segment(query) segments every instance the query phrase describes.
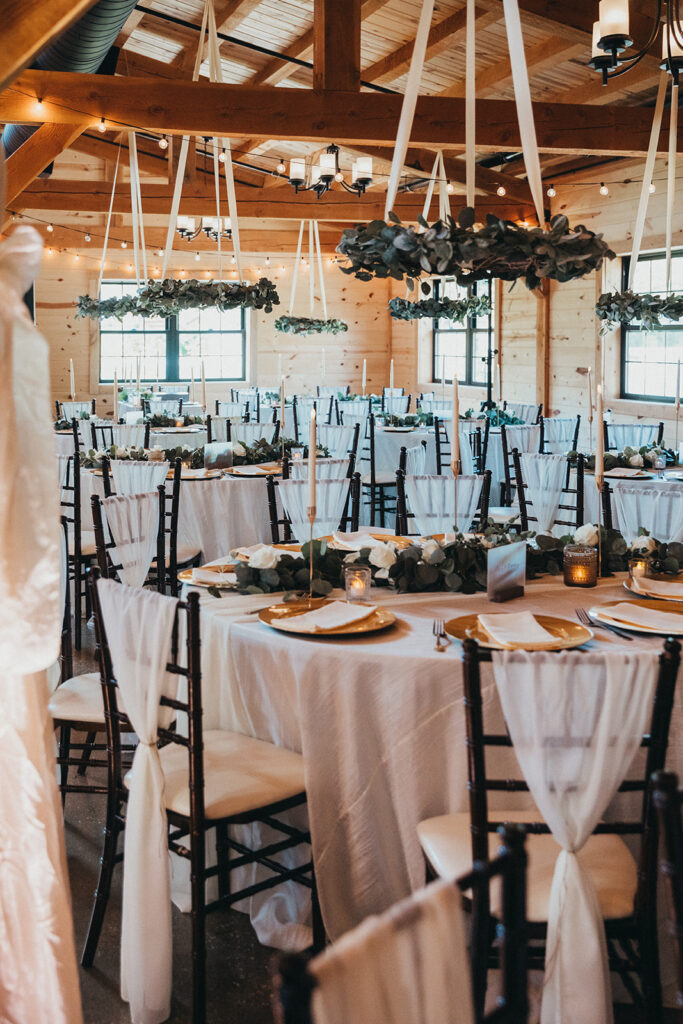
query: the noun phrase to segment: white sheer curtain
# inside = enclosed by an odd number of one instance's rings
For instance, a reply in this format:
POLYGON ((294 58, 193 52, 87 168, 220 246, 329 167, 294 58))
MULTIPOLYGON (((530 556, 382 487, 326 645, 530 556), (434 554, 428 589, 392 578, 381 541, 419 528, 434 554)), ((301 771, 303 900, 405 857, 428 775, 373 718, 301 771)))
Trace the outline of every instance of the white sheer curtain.
POLYGON ((532 514, 537 518, 537 523, 532 525, 538 533, 549 533, 554 523, 565 480, 567 468, 567 460, 564 455, 540 454, 526 452, 521 454, 520 459, 523 480, 527 484, 526 499, 532 503, 532 514))
POLYGON ((513 403, 507 402, 505 411, 517 417, 522 420, 524 424, 534 424, 538 414, 538 405, 526 403, 513 403))
POLYGON ((547 452, 553 454, 565 454, 572 450, 577 422, 577 418, 549 417, 543 419, 544 435, 544 447, 547 452))
POLYGON ((630 423, 609 423, 607 429, 610 448, 621 450, 627 446, 637 448, 656 442, 659 430, 659 424, 630 423))
POLYGON ((159 709, 160 695, 177 696, 177 681, 166 671, 177 600, 149 591, 130 588, 109 580, 100 579, 97 584, 104 628, 111 653, 113 671, 133 728, 139 738, 131 770, 125 834, 121 947, 121 997, 129 1003, 133 1024, 159 1024, 170 1016, 172 977, 172 931, 167 821, 164 806, 164 779, 156 743, 158 724, 169 725, 172 715, 170 709, 159 709))
POLYGON ((426 446, 423 444, 406 448, 406 467, 405 472, 407 476, 424 475, 426 463, 426 446))
POLYGON ((264 438, 271 444, 276 427, 275 423, 257 423, 251 421, 247 423, 241 423, 234 425, 231 429, 231 437, 233 442, 240 442, 248 446, 252 446, 258 440, 264 438))
POLYGON ((162 415, 174 417, 179 415, 179 399, 165 399, 153 398, 148 401, 151 415, 162 415))
POLYGON ((135 447, 142 448, 144 444, 146 430, 144 424, 125 424, 113 425, 112 430, 113 442, 118 447, 135 447))
POLYGON ((350 1024, 355 1021, 371 1024, 470 1024, 474 1019, 470 978, 470 968, 460 894, 452 883, 438 881, 399 903, 382 916, 368 918, 309 964, 317 983, 312 995, 313 1024, 350 1024))
POLYGON ((63 415, 64 418, 69 420, 80 417, 82 412, 90 416, 92 406, 90 401, 68 401, 61 403, 63 415))
MULTIPOLYGON (((434 534, 453 532, 455 504, 455 488, 452 474, 438 476, 428 475, 407 476, 405 482, 406 497, 408 508, 414 515, 416 525, 421 535, 426 536, 434 534)), ((471 528, 481 493, 484 477, 477 475, 458 475, 457 480, 457 532, 468 532, 471 528)))
POLYGON ((616 520, 619 524, 620 531, 628 542, 636 538, 642 526, 651 536, 662 542, 683 542, 683 484, 669 481, 658 486, 633 485, 614 483, 612 497, 616 520))
MULTIPOLYGON (((349 488, 349 481, 345 479, 324 479, 317 482, 316 493, 317 510, 314 528, 314 538, 329 535, 338 530, 349 488)), ((280 480, 278 490, 283 509, 291 522, 294 535, 300 543, 305 543, 309 538, 310 528, 307 511, 308 497, 308 480, 290 480, 280 480)))
POLYGON ((570 1021, 585 1024, 611 1024, 612 1010, 605 933, 592 880, 576 856, 593 831, 629 769, 648 721, 657 675, 657 652, 621 652, 608 654, 566 652, 549 654, 518 651, 493 652, 494 675, 508 729, 522 771, 542 816, 562 849, 556 862, 549 903, 545 974, 541 1015, 542 1024, 570 1021))
POLYGON ((220 401, 218 404, 218 414, 220 417, 235 418, 242 420, 245 413, 245 403, 239 401, 235 402, 229 401, 220 401))
POLYGON ((540 445, 540 425, 535 424, 533 425, 506 425, 501 429, 504 429, 509 453, 516 448, 520 453, 525 452, 538 452, 540 445))
POLYGON ((149 571, 156 549, 159 520, 159 502, 157 493, 141 493, 129 495, 116 495, 102 500, 101 507, 116 548, 110 553, 115 564, 121 563, 122 567, 118 572, 122 582, 132 587, 142 587, 149 571))
MULTIPOLYGON (((316 480, 343 479, 347 477, 349 465, 349 458, 337 458, 335 459, 316 459, 316 480)), ((291 463, 291 478, 295 480, 308 480, 308 465, 302 461, 291 463)))
POLYGON ((43 241, 33 228, 19 225, 0 246, 0 460, 4 476, 0 492, 0 590, 2 597, 0 632, 0 820, 2 828, 0 882, 0 1018, 10 1024, 48 1021, 52 1024, 79 1024, 82 1020, 63 832, 63 819, 55 779, 53 731, 47 707, 49 697, 47 671, 58 657, 62 615, 60 600, 59 492, 52 453, 55 449, 50 390, 48 346, 32 322, 22 298, 38 273, 43 241))
POLYGON ((158 486, 165 483, 170 466, 170 462, 152 462, 112 459, 110 463, 110 467, 115 491, 119 495, 139 494, 155 492, 158 486))
POLYGON ((353 443, 354 424, 339 426, 332 424, 317 424, 317 436, 319 445, 328 449, 332 458, 339 459, 343 458, 348 455, 353 443))

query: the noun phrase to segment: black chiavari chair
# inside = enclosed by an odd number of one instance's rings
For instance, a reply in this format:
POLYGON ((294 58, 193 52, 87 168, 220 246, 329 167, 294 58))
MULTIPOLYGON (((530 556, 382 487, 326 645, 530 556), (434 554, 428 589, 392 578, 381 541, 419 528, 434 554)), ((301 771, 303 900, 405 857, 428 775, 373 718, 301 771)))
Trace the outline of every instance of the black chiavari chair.
POLYGON ((514 473, 513 446, 510 442, 508 430, 517 431, 531 432, 535 426, 539 427, 538 443, 524 450, 540 454, 543 450, 543 422, 542 417, 537 424, 524 425, 518 425, 508 428, 504 425, 501 426, 501 438, 503 458, 504 476, 502 499, 502 504, 508 507, 512 505, 513 486, 515 480, 514 473))
POLYGON ((653 801, 657 811, 660 836, 660 852, 659 871, 668 892, 669 919, 666 924, 666 932, 672 937, 676 964, 677 990, 677 1005, 683 1008, 683 801, 683 790, 678 790, 678 778, 674 773, 659 771, 652 775, 653 801))
MULTIPOLYGON (((584 524, 584 456, 580 453, 573 463, 568 459, 564 485, 554 524, 568 527, 572 532, 584 524), (575 470, 576 478, 574 486, 570 486, 570 470, 575 470)), ((538 522, 537 516, 528 511, 534 506, 527 498, 527 485, 524 481, 521 456, 517 449, 513 449, 513 458, 515 481, 519 504, 520 526, 523 533, 530 529, 529 524, 538 522)), ((553 458, 550 454, 542 458, 553 458)))
MULTIPOLYGON (((123 427, 123 433, 126 433, 126 424, 102 423, 91 422, 92 443, 95 450, 99 450, 103 448, 114 446, 114 432, 119 427, 123 427)), ((150 422, 144 423, 144 431, 142 448, 150 449, 150 422)))
POLYGON ((231 434, 232 426, 230 417, 220 417, 217 412, 214 418, 208 413, 206 419, 207 443, 211 443, 215 440, 228 442, 231 441, 231 434), (219 433, 224 433, 226 437, 217 437, 219 433))
MULTIPOLYGON (((420 533, 410 534, 409 529, 409 520, 414 519, 414 514, 408 510, 405 489, 405 470, 399 469, 396 474, 397 499, 396 532, 398 536, 418 536, 420 533)), ((487 527, 490 499, 491 477, 491 471, 487 470, 483 474, 483 482, 474 522, 475 532, 483 532, 487 527)))
MULTIPOLYGON (((96 548, 96 560, 100 575, 104 578, 120 580, 119 573, 122 568, 122 564, 114 560, 116 546, 108 526, 105 531, 105 522, 102 511, 102 501, 99 496, 94 494, 91 498, 92 515, 94 528, 96 548)), ((157 590, 161 593, 165 593, 165 572, 158 573, 158 566, 164 564, 165 554, 165 514, 166 494, 164 485, 159 485, 157 489, 158 511, 156 553, 152 563, 155 567, 153 579, 157 590)))
POLYGON ((378 472, 376 468, 375 445, 375 415, 370 412, 366 424, 366 442, 361 453, 361 458, 369 462, 370 473, 364 473, 362 477, 362 489, 366 497, 365 504, 370 506, 370 525, 375 527, 377 515, 379 517, 379 525, 385 528, 387 515, 396 515, 395 500, 392 506, 390 496, 395 487, 395 472, 378 472))
POLYGON ((74 419, 74 440, 75 454, 68 459, 64 483, 61 489, 60 504, 68 525, 68 580, 74 584, 73 614, 74 618, 73 634, 75 650, 80 650, 82 641, 82 615, 85 607, 86 618, 89 618, 89 600, 86 589, 86 570, 95 557, 95 543, 93 534, 82 530, 81 485, 81 473, 78 442, 78 430, 74 419))
MULTIPOLYGON (((618 424, 609 423, 603 419, 603 442, 605 451, 617 450, 625 446, 618 444, 611 436, 611 428, 622 426, 618 424)), ((661 447, 664 431, 664 421, 658 421, 656 434, 649 443, 655 443, 661 447)), ((641 447, 640 443, 634 443, 634 447, 641 447)), ((634 423, 634 428, 639 425, 634 423)), ((650 426, 654 427, 654 423, 650 426)))
MULTIPOLYGON (((268 506, 271 532, 272 544, 290 543, 293 538, 290 520, 284 511, 280 515, 278 509, 277 490, 278 482, 272 476, 268 476, 266 480, 268 506)), ((338 528, 342 532, 356 532, 359 527, 361 483, 360 474, 352 470, 348 476, 349 484, 338 528)), ((326 481, 323 479, 318 481, 319 485, 324 486, 326 481)), ((283 479, 289 479, 289 471, 286 477, 283 471, 283 479)))
MULTIPOLYGON (((621 819, 597 824, 584 857, 584 865, 593 878, 598 899, 602 890, 610 913, 604 915, 610 970, 617 973, 649 1023, 662 1020, 657 937, 657 822, 649 781, 654 771, 663 769, 682 646, 671 638, 664 643, 648 731, 641 741, 646 766, 638 777, 629 776, 619 787, 618 793, 642 793, 638 812, 620 815, 621 819), (618 836, 640 836, 640 849, 636 873, 629 848, 618 836), (605 863, 610 863, 609 878, 598 870, 605 863)), ((427 866, 427 878, 442 874, 447 861, 450 878, 465 871, 471 864, 490 860, 490 838, 499 826, 501 818, 522 824, 527 834, 527 851, 535 868, 529 875, 530 934, 529 968, 544 970, 547 923, 548 883, 559 848, 540 839, 551 832, 545 822, 538 820, 538 810, 489 812, 488 795, 499 791, 528 793, 528 787, 517 768, 506 768, 507 779, 493 777, 487 773, 486 748, 513 748, 509 733, 493 733, 486 728, 479 666, 492 661, 492 653, 469 638, 463 642, 463 664, 467 745, 469 812, 448 815, 420 823, 418 833, 427 866)), ((475 986, 475 1005, 484 1005, 487 959, 482 948, 482 973, 475 986)), ((498 966, 494 950, 488 960, 488 966, 498 966)))
MULTIPOLYGON (((192 974, 192 1024, 203 1024, 206 1020, 206 914, 222 907, 228 908, 248 897, 270 889, 284 881, 295 881, 311 891, 314 949, 322 949, 325 939, 311 858, 292 868, 280 864, 272 855, 310 843, 310 832, 281 822, 278 815, 307 803, 302 756, 254 738, 222 730, 203 731, 202 709, 199 599, 191 593, 185 602, 178 601, 167 671, 185 681, 185 699, 161 696, 160 707, 170 708, 179 716, 187 716, 187 734, 171 725, 157 729, 163 773, 186 783, 165 787, 169 850, 190 863, 191 890, 192 974), (230 830, 236 825, 264 824, 282 834, 281 840, 254 850, 241 843, 230 830), (253 864, 267 870, 269 875, 238 891, 231 889, 232 871, 253 864), (217 865, 206 866, 206 835, 215 829, 217 865), (217 878, 218 898, 207 901, 206 884, 217 878)), ((114 867, 124 858, 117 851, 119 837, 125 830, 128 791, 123 781, 121 728, 127 721, 120 709, 120 701, 97 590, 98 569, 94 569, 91 584, 107 732, 108 790, 106 823, 98 884, 81 964, 87 968, 93 964, 109 898, 114 867)))

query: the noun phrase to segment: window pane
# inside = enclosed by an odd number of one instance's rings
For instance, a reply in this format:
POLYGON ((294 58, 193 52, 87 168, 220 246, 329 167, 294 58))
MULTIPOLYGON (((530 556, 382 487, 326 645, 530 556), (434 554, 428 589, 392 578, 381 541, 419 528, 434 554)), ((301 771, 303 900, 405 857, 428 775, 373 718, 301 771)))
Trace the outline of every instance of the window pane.
MULTIPOLYGON (((478 317, 470 317, 461 325, 443 319, 437 320, 433 334, 433 381, 440 381, 442 376, 441 357, 446 356, 446 379, 451 381, 453 372, 457 370, 459 380, 464 383, 482 385, 486 383, 486 365, 481 356, 486 356, 490 337, 495 348, 493 336, 494 318, 492 313, 478 317)), ((489 281, 479 281, 467 287, 458 285, 454 280, 440 279, 434 283, 434 296, 455 299, 478 296, 487 296, 492 303, 493 290, 489 281)))
MULTIPOLYGON (((677 364, 680 359, 683 363, 683 327, 674 323, 649 333, 639 329, 637 325, 622 327, 623 369, 622 394, 639 398, 666 399, 673 401, 675 394, 677 364)), ((634 277, 634 290, 662 295, 666 295, 666 261, 663 253, 653 253, 640 256, 634 277)), ((683 287, 683 252, 672 252, 671 285, 673 291, 680 291, 683 287)), ((627 284, 629 261, 625 259, 623 287, 627 284)))

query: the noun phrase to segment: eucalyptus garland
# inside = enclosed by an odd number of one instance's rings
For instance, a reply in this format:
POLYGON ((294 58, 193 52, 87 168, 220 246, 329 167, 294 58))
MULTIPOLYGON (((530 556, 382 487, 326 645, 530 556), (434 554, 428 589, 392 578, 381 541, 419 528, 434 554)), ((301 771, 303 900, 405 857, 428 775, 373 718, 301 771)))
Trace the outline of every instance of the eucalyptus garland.
POLYGON ((475 317, 488 315, 491 311, 490 302, 488 296, 472 296, 464 299, 430 298, 414 301, 397 297, 390 300, 389 307, 393 318, 399 320, 412 320, 425 318, 434 319, 447 319, 461 324, 467 317, 475 317))
MULTIPOLYGON (((164 414, 152 414, 146 420, 152 429, 159 428, 176 427, 179 417, 171 416, 164 414)), ((200 416, 196 416, 182 415, 182 422, 183 427, 195 426, 204 424, 204 419, 200 416)))
POLYGON ((282 315, 275 322, 275 329, 280 332, 301 335, 319 334, 323 333, 336 334, 348 331, 348 324, 336 318, 323 319, 282 315))
MULTIPOLYGON (((642 446, 638 448, 627 446, 621 451, 608 451, 603 453, 603 464, 605 472, 618 468, 652 468, 659 457, 663 458, 667 465, 676 465, 678 461, 677 453, 672 449, 654 444, 642 446)), ((595 453, 583 455, 585 468, 590 471, 594 471, 596 460, 595 453)), ((568 458, 573 465, 577 460, 577 452, 568 452, 568 458)))
POLYGON ((77 317, 99 319, 114 317, 120 320, 128 314, 146 317, 168 317, 186 309, 216 308, 222 311, 240 307, 261 310, 270 313, 274 305, 279 305, 279 297, 274 283, 265 277, 254 284, 248 284, 236 282, 165 279, 161 281, 150 280, 137 294, 102 300, 92 298, 86 295, 80 296, 77 301, 77 317))
POLYGON ((678 322, 683 316, 683 294, 672 294, 661 296, 648 293, 637 293, 628 290, 621 292, 601 293, 595 308, 597 317, 602 320, 601 333, 606 333, 621 324, 638 323, 646 332, 655 330, 663 325, 663 321, 678 322))
POLYGON ((167 449, 155 448, 150 451, 140 447, 131 446, 127 447, 113 445, 102 449, 80 450, 79 459, 82 468, 93 469, 101 469, 103 458, 121 461, 167 461, 171 463, 178 459, 191 468, 202 468, 204 464, 204 446, 194 449, 187 446, 178 446, 167 449))
POLYGON ((439 220, 430 226, 422 216, 417 219, 425 231, 419 234, 412 225, 404 226, 395 214, 389 213, 390 223, 380 220, 345 229, 336 251, 349 259, 350 266, 339 265, 341 270, 362 280, 391 277, 398 280, 419 278, 422 274, 451 276, 460 284, 496 278, 512 282, 523 277, 528 288, 532 289, 548 278, 562 282, 583 276, 601 267, 603 260, 615 256, 603 238, 581 225, 571 229, 565 215, 554 216, 547 231, 542 227, 529 228, 487 214, 485 227, 474 229, 475 210, 466 206, 456 219, 439 220))
MULTIPOLYGON (((286 455, 291 459, 292 449, 304 448, 304 457, 308 457, 308 447, 294 439, 286 438, 275 443, 268 442, 265 438, 257 439, 252 445, 248 445, 239 439, 239 425, 232 427, 234 440, 232 441, 233 465, 255 465, 277 461, 282 458, 283 448, 286 455)), ((317 452, 318 458, 330 458, 329 449, 318 445, 317 452)))

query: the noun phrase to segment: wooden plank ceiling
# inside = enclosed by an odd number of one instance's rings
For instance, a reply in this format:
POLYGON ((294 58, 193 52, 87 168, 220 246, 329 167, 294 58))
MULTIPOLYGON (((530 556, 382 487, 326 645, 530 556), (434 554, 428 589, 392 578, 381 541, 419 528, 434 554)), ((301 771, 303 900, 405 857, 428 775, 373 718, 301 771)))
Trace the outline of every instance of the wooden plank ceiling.
MULTIPOLYGON (((201 127, 231 133, 240 206, 251 246, 266 251, 265 237, 278 225, 280 239, 269 244, 274 253, 292 244, 296 219, 310 215, 321 221, 324 248, 331 253, 341 222, 381 216, 398 111, 408 69, 422 0, 215 0, 224 82, 239 92, 226 94, 224 117, 213 103, 201 127), (296 196, 277 165, 299 155, 312 162, 328 143, 341 142, 340 167, 349 181, 352 162, 361 152, 374 156, 375 182, 360 200, 337 185, 318 201, 311 192, 296 196), (326 135, 327 125, 341 133, 337 138, 326 135)), ((27 71, 0 94, 0 120, 42 122, 52 107, 53 117, 8 160, 9 210, 41 221, 53 217, 61 227, 52 240, 69 244, 70 232, 97 231, 107 207, 114 162, 120 146, 123 167, 128 155, 121 126, 130 124, 137 102, 143 203, 153 245, 161 245, 164 220, 169 208, 177 146, 172 140, 207 103, 204 93, 190 85, 204 0, 144 0, 130 16, 118 38, 117 80, 27 71), (162 130, 172 138, 166 151, 157 146, 162 130), (55 169, 48 179, 37 177, 53 159, 55 169), (98 113, 107 118, 105 133, 97 132, 98 113)), ((657 54, 647 55, 637 69, 603 87, 588 63, 596 0, 519 0, 546 184, 580 168, 609 165, 610 174, 646 148, 652 100, 659 71, 657 54)), ((520 218, 533 215, 519 145, 501 0, 477 0, 478 212, 520 218)), ((404 181, 418 192, 401 196, 398 205, 406 219, 415 217, 423 201, 418 180, 426 178, 439 142, 444 151, 457 209, 464 186, 462 109, 465 71, 465 0, 436 0, 421 87, 422 99, 404 181)), ((187 176, 181 213, 213 215, 213 170, 202 138, 197 138, 187 176)), ((125 179, 115 204, 119 239, 129 239, 130 204, 125 179)), ((648 18, 636 9, 630 18, 634 35, 645 36, 648 18)), ((16 56, 17 73, 28 62, 16 56)), ((209 70, 205 61, 200 73, 204 82, 209 70)))

